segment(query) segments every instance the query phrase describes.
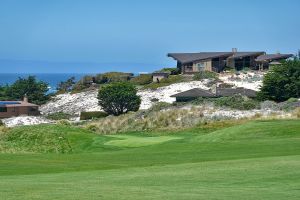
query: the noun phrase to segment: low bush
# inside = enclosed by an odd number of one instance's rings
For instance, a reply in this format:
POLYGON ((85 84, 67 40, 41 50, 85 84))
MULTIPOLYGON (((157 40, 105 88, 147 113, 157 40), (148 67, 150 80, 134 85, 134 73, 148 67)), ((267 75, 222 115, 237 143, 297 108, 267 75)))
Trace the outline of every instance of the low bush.
POLYGON ((290 98, 285 102, 292 103, 298 102, 298 99, 296 98, 290 98))
POLYGON ((276 102, 267 100, 267 101, 260 102, 262 103, 260 105, 261 109, 266 110, 271 110, 275 111, 280 110, 280 107, 276 102))
POLYGON ((80 116, 80 120, 84 120, 97 119, 107 117, 108 115, 107 113, 100 111, 95 111, 91 112, 81 112, 80 116))
POLYGON ((155 82, 153 82, 149 84, 144 86, 143 89, 158 89, 156 88, 167 86, 175 83, 179 83, 185 81, 184 77, 180 75, 171 75, 167 78, 161 79, 159 83, 155 82))
POLYGON ((67 113, 61 112, 55 112, 57 113, 52 113, 46 116, 47 119, 54 120, 70 119, 71 115, 67 113))
POLYGON ((150 74, 142 74, 138 76, 131 79, 130 82, 131 82, 136 85, 143 85, 150 84, 152 81, 152 75, 150 74))
POLYGON ((166 109, 172 106, 172 104, 165 102, 158 102, 153 105, 152 106, 149 110, 150 111, 158 111, 166 109))
POLYGON ((239 95, 232 95, 234 96, 215 98, 217 99, 213 99, 214 104, 217 106, 223 107, 223 106, 235 109, 244 110, 249 110, 257 108, 259 108, 259 102, 255 100, 239 95))
POLYGON ((106 80, 107 78, 107 83, 114 82, 118 82, 129 81, 133 75, 134 74, 129 73, 119 72, 108 72, 103 74, 103 78, 104 76, 106 80))
POLYGON ((218 77, 217 73, 208 71, 202 71, 200 72, 195 74, 193 78, 195 80, 211 79, 217 79, 218 77))
POLYGON ((66 126, 70 126, 71 125, 70 121, 69 121, 65 119, 60 119, 62 120, 58 120, 57 123, 57 124, 66 126))
POLYGON ((176 75, 180 74, 180 69, 178 68, 164 68, 159 71, 161 72, 168 72, 172 75, 176 75))
POLYGON ((287 111, 291 111, 298 107, 299 107, 300 103, 300 102, 297 101, 299 100, 295 101, 291 101, 287 100, 287 101, 279 103, 277 104, 279 105, 281 110, 287 111))
POLYGON ((4 126, 4 122, 3 124, 2 120, 0 120, 0 126, 4 126))

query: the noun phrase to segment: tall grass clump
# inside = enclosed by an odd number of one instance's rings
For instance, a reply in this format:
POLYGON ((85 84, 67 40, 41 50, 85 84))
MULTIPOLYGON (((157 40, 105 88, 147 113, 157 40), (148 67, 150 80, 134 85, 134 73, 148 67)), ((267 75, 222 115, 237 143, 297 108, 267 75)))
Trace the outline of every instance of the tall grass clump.
POLYGON ((214 72, 206 71, 203 71, 196 73, 193 78, 195 80, 211 79, 216 79, 218 78, 218 74, 214 72))
POLYGON ((109 116, 105 118, 86 124, 84 128, 97 132, 101 134, 111 134, 125 132, 138 131, 159 130, 163 130, 168 129, 168 130, 185 128, 193 126, 197 124, 202 121, 203 117, 203 112, 202 108, 198 107, 197 109, 196 107, 191 109, 172 109, 156 110, 156 109, 145 111, 141 111, 134 113, 129 113, 118 116, 109 116))

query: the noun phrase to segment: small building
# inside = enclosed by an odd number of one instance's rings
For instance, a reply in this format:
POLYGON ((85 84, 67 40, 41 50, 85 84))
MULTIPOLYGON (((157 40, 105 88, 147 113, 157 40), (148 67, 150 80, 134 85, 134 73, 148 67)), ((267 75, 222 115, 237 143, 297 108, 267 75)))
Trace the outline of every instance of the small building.
POLYGON ((176 94, 171 96, 171 97, 175 97, 177 102, 184 102, 194 100, 200 97, 208 98, 215 97, 216 97, 215 94, 214 94, 207 90, 204 90, 199 88, 195 88, 190 90, 189 90, 179 93, 176 94))
POLYGON ((256 96, 256 91, 250 89, 242 88, 217 88, 216 91, 216 96, 219 97, 226 97, 235 95, 240 94, 238 95, 246 96, 250 98, 255 98, 256 96))
POLYGON ((239 94, 251 98, 257 97, 256 96, 256 91, 244 88, 215 88, 217 89, 213 92, 208 90, 204 90, 199 88, 195 88, 193 89, 176 94, 171 96, 171 97, 175 97, 177 102, 184 102, 193 100, 201 97, 204 98, 213 98, 231 96, 239 94))
POLYGON ((167 78, 168 78, 170 73, 166 72, 155 72, 153 73, 152 74, 153 82, 159 83, 162 79, 167 78))
POLYGON ((0 101, 0 118, 6 118, 18 116, 22 115, 35 116, 39 115, 40 114, 39 109, 38 111, 39 106, 34 104, 28 103, 26 96, 23 101, 0 101))
POLYGON ((268 54, 262 55, 257 57, 255 61, 258 63, 260 71, 261 70, 265 68, 269 67, 269 65, 277 65, 282 64, 278 61, 284 60, 293 56, 293 54, 282 54, 279 53, 275 54, 268 54))
POLYGON ((236 48, 233 48, 231 52, 210 52, 188 53, 170 53, 166 56, 171 57, 177 61, 177 66, 182 74, 192 74, 197 73, 201 71, 206 71, 221 72, 227 67, 233 68, 239 71, 245 68, 249 68, 254 70, 261 69, 260 65, 263 63, 268 68, 268 63, 275 60, 279 60, 286 59, 292 56, 292 54, 267 54, 263 51, 243 52, 238 52, 236 48))

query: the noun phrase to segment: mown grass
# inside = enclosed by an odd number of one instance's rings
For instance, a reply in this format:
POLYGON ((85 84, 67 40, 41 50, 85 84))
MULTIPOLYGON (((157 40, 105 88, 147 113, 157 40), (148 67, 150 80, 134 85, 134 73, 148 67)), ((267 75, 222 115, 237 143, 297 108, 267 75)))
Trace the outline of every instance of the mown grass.
MULTIPOLYGON (((18 153, 12 154, 0 153, 0 195, 2 199, 300 199, 300 120, 263 120, 246 123, 241 121, 238 125, 233 122, 204 124, 192 129, 182 131, 172 132, 131 133, 111 136, 97 135, 82 129, 64 126, 57 129, 71 129, 64 135, 74 151, 63 154, 59 153, 18 153)), ((46 132, 56 128, 54 125, 44 125, 18 129, 46 132)))

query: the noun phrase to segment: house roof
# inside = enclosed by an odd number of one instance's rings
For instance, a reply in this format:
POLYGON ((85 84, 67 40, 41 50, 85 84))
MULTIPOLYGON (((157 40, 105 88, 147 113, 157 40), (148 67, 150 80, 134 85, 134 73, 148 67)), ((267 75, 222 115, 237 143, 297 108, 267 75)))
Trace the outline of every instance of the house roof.
POLYGON ((256 91, 250 89, 242 88, 217 88, 217 96, 232 96, 238 94, 249 97, 256 97, 256 91))
POLYGON ((23 101, 0 101, 0 107, 37 107, 38 105, 30 103, 23 101))
POLYGON ((180 62, 184 64, 187 63, 196 61, 200 60, 204 60, 209 59, 220 57, 228 57, 232 55, 232 52, 202 52, 198 53, 170 53, 169 52, 168 57, 171 57, 180 62))
POLYGON ((256 59, 257 62, 269 62, 274 60, 278 60, 285 59, 289 58, 293 56, 293 54, 266 54, 264 55, 258 56, 256 59))
POLYGON ((190 53, 170 53, 166 56, 171 57, 180 62, 183 64, 187 63, 192 62, 203 60, 216 58, 221 57, 226 57, 237 58, 249 56, 256 56, 266 53, 261 51, 259 52, 217 52, 208 52, 190 53))
POLYGON ((248 89, 242 88, 218 88, 217 87, 216 94, 213 93, 207 90, 204 90, 199 88, 196 88, 189 90, 170 96, 173 97, 217 97, 228 96, 232 96, 238 94, 249 97, 256 97, 256 91, 248 89))
POLYGON ((196 88, 189 90, 170 96, 173 97, 214 97, 216 96, 212 93, 206 90, 204 90, 199 88, 196 88))
POLYGON ((231 57, 230 55, 230 58, 235 58, 233 59, 237 58, 241 58, 251 56, 258 56, 266 53, 262 51, 258 51, 260 52, 238 52, 234 53, 231 57))

